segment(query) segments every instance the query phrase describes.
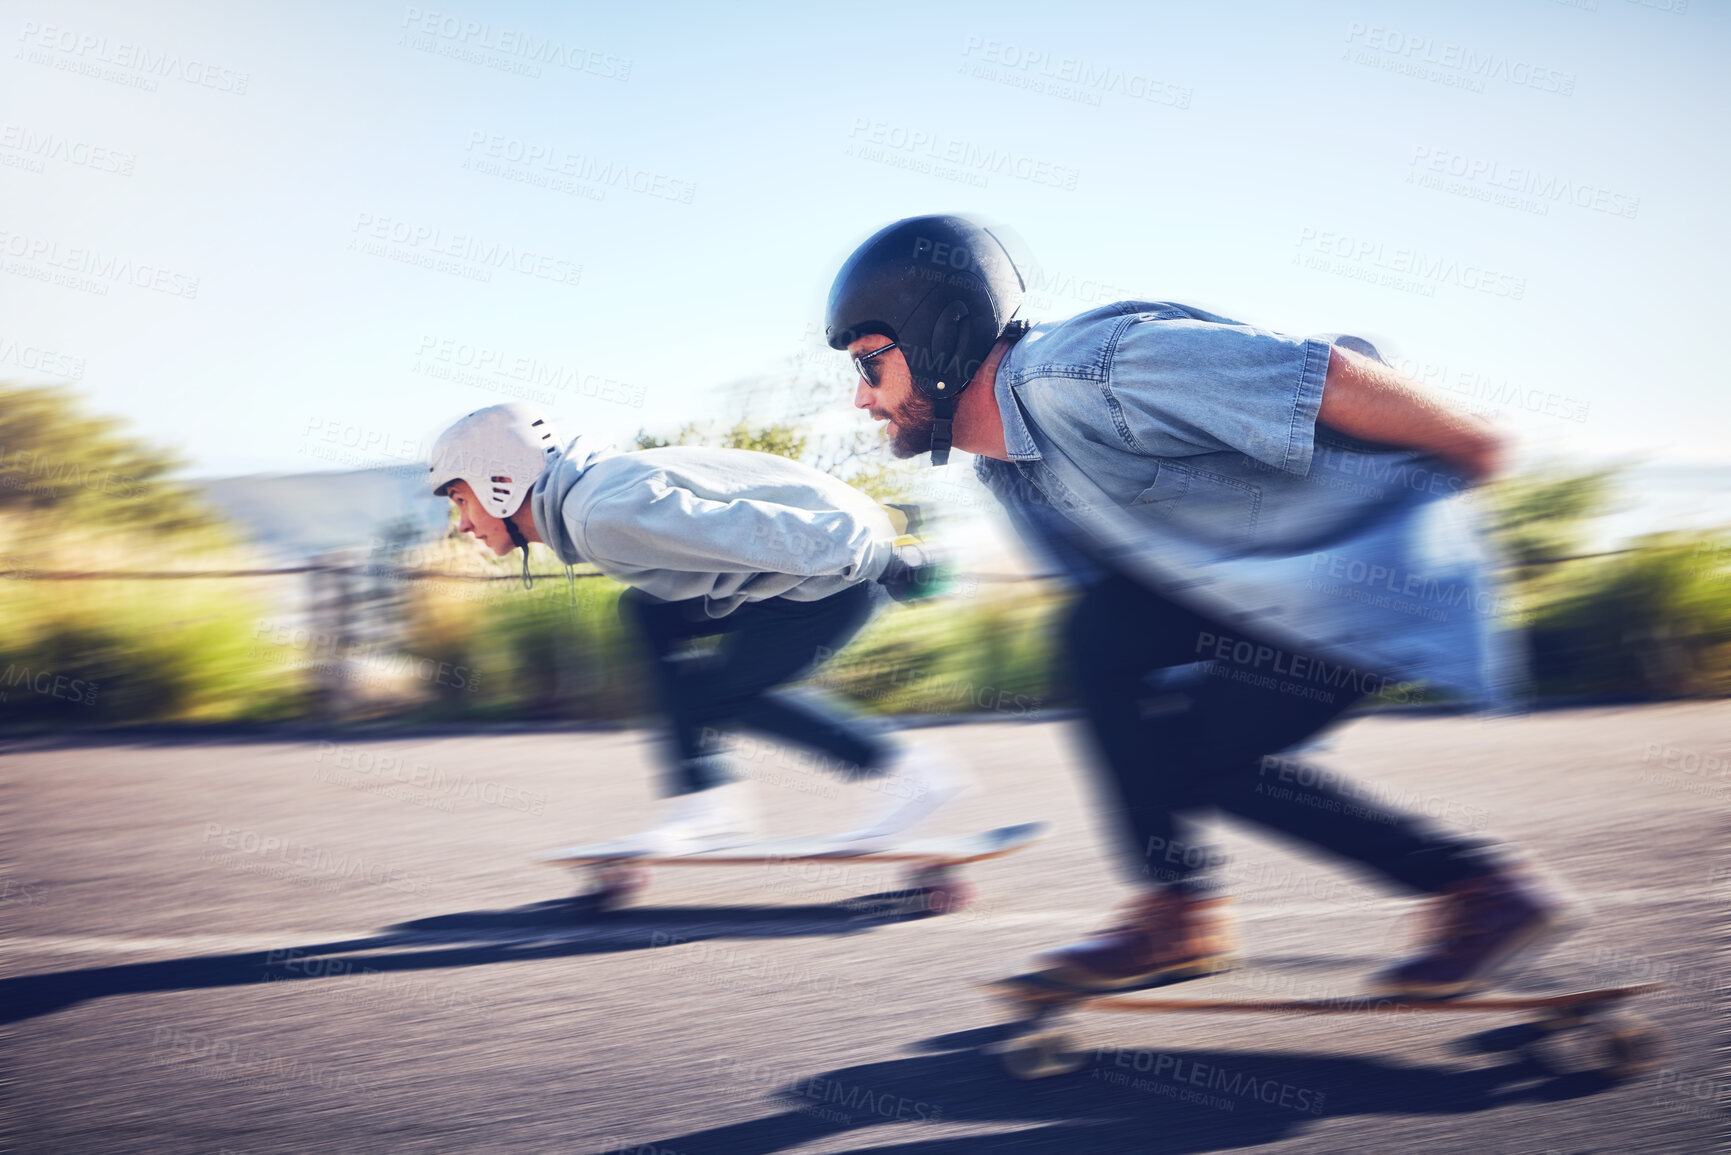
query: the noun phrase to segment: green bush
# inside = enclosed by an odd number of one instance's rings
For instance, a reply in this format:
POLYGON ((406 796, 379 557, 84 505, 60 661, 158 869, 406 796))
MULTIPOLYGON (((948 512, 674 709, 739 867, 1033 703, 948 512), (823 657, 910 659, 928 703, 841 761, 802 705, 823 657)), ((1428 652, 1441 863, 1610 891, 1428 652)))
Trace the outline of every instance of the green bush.
POLYGON ((1629 553, 1556 567, 1550 600, 1533 608, 1530 631, 1535 687, 1541 695, 1596 695, 1645 697, 1720 696, 1731 693, 1731 542, 1712 534, 1668 534, 1641 539, 1629 553))
POLYGON ((12 582, 0 591, 0 721, 65 727, 161 721, 203 722, 280 719, 296 716, 304 707, 304 689, 297 672, 270 661, 253 643, 262 607, 230 581, 220 597, 204 582, 12 582))

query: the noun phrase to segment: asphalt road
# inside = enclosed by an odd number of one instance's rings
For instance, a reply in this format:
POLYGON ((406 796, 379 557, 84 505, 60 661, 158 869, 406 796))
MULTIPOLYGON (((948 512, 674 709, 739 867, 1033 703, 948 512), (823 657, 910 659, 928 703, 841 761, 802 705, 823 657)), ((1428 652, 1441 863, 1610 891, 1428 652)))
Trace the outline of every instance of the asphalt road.
MULTIPOLYGON (((1622 1152, 1711 1150, 1718 1135, 1715 992, 1723 983, 1731 704, 1682 704, 1549 713, 1514 719, 1383 718, 1352 721, 1318 761, 1431 811, 1522 844, 1593 907, 1590 924, 1510 984, 1530 988, 1668 980, 1643 1008, 1673 1039, 1660 1069, 1617 1085, 1546 1073, 1503 1047, 1520 1031, 1514 1016, 1341 1017, 1086 1015, 1077 1020, 1090 1057, 1078 1073, 1035 1083, 1009 1081, 990 1052, 1002 1011, 970 984, 1018 969, 1030 954, 1094 928, 1124 894, 1070 723, 1001 721, 913 733, 970 760, 989 787, 933 821, 940 833, 1045 819, 1055 833, 1026 852, 974 868, 981 901, 960 915, 900 921, 875 919, 848 900, 896 886, 889 866, 664 868, 634 909, 584 922, 559 901, 578 881, 532 855, 629 831, 650 813, 653 748, 641 733, 519 732, 330 741, 34 740, 0 744, 10 845, 2 890, 9 1143, 21 1151, 1100 1152, 1622 1152)), ((1405 943, 1411 905, 1356 874, 1229 829, 1223 835, 1247 947, 1260 966, 1219 989, 1283 997, 1341 992, 1405 943)), ((863 803, 862 793, 770 750, 751 757, 768 826, 786 835, 842 828, 863 803)))

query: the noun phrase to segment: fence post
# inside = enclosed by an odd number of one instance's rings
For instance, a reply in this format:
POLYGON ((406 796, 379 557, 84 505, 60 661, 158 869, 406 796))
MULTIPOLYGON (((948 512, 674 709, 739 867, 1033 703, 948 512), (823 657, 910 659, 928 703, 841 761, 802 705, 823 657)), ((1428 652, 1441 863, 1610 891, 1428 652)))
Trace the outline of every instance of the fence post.
POLYGON ((309 615, 312 638, 329 638, 329 652, 321 655, 315 640, 313 659, 313 710, 321 722, 340 723, 348 718, 351 702, 344 676, 344 655, 348 652, 351 612, 347 575, 339 571, 340 557, 327 554, 314 559, 315 568, 308 574, 311 593, 309 615))

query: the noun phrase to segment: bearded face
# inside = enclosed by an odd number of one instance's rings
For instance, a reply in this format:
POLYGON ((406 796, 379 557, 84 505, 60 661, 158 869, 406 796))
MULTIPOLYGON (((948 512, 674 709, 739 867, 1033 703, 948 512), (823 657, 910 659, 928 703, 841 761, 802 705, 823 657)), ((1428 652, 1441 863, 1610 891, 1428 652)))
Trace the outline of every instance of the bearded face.
POLYGON ((931 399, 916 390, 909 390, 907 396, 886 413, 890 421, 889 438, 891 451, 897 458, 908 459, 930 451, 935 417, 935 406, 931 399))

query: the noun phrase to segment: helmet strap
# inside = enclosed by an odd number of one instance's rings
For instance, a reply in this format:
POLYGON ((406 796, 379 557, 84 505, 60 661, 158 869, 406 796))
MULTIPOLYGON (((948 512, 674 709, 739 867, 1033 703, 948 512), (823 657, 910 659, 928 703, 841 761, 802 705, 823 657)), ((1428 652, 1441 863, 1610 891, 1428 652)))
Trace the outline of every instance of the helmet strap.
POLYGON ((528 542, 513 520, 509 517, 504 520, 509 535, 515 547, 520 549, 522 554, 522 578, 526 589, 532 589, 532 579, 529 568, 528 542))
POLYGON ((952 440, 953 418, 958 398, 953 395, 947 395, 933 400, 934 416, 931 435, 931 464, 935 467, 947 466, 952 440))
MULTIPOLYGON (((931 441, 931 464, 935 467, 946 466, 952 444, 954 414, 962 392, 970 382, 964 382, 961 388, 933 398, 934 414, 931 441)), ((1010 320, 998 339, 1013 344, 1027 334, 1032 323, 1024 319, 1010 320)))

